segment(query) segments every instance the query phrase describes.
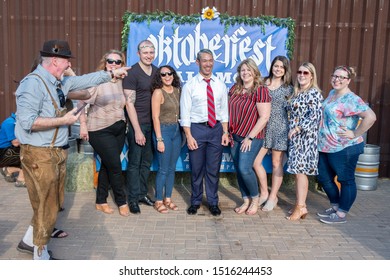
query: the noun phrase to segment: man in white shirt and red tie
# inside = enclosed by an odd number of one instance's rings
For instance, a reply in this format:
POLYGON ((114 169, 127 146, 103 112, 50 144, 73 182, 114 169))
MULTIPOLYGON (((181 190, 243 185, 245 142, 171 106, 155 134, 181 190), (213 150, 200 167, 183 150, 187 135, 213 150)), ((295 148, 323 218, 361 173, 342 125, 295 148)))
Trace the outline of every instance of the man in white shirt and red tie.
POLYGON ((222 158, 223 146, 227 146, 229 142, 228 127, 228 91, 225 83, 212 74, 214 63, 213 53, 207 49, 203 49, 198 52, 196 62, 199 67, 199 73, 185 84, 182 90, 180 103, 181 121, 180 121, 186 136, 191 170, 191 204, 187 211, 188 215, 195 215, 202 204, 203 192, 203 180, 205 180, 205 187, 207 200, 210 212, 214 216, 218 216, 222 213, 218 206, 219 201, 218 196, 219 172, 222 158))

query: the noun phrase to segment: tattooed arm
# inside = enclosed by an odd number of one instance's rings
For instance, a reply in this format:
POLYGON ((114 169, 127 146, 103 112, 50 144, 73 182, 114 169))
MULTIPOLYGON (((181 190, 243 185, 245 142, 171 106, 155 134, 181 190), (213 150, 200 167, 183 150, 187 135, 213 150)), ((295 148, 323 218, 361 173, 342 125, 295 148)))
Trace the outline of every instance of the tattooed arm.
POLYGON ((136 100, 136 91, 134 90, 126 90, 125 88, 124 92, 126 100, 126 109, 131 123, 134 130, 135 138, 135 142, 139 145, 144 146, 146 143, 146 139, 141 129, 139 124, 136 110, 134 105, 136 100))

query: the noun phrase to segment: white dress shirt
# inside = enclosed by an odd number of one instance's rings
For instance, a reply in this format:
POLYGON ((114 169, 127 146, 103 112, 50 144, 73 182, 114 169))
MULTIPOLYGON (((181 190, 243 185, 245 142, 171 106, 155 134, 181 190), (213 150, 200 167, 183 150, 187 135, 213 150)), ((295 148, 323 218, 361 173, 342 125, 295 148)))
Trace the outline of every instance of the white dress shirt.
MULTIPOLYGON (((202 75, 198 73, 197 75, 190 80, 183 86, 180 102, 180 122, 181 126, 190 127, 192 123, 202 123, 208 121, 207 90, 207 84, 202 75)), ((213 91, 216 115, 216 119, 221 122, 228 122, 228 90, 224 82, 223 82, 214 75, 212 75, 210 83, 213 91)))

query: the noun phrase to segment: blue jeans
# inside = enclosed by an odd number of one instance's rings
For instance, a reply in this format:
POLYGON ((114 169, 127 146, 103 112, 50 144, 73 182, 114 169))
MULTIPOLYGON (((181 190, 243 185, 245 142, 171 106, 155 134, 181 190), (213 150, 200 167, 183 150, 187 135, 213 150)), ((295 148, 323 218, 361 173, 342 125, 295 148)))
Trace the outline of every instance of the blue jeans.
POLYGON ((233 137, 234 144, 231 148, 231 152, 234 164, 236 171, 238 184, 243 198, 256 197, 259 195, 259 190, 257 178, 253 168, 253 164, 255 159, 263 144, 263 139, 259 139, 253 138, 250 151, 244 152, 240 151, 242 140, 245 138, 234 134, 233 137))
POLYGON ((172 124, 161 124, 160 127, 161 131, 161 135, 164 140, 165 151, 162 153, 157 151, 157 145, 156 136, 153 132, 153 140, 156 151, 158 163, 158 170, 156 176, 155 189, 155 196, 157 201, 163 200, 164 196, 164 186, 165 188, 165 198, 171 198, 175 177, 176 164, 179 156, 180 155, 182 138, 181 135, 180 127, 178 123, 174 123, 172 124))
POLYGON ((351 146, 335 153, 327 153, 319 152, 319 161, 318 168, 319 172, 318 179, 327 195, 332 205, 339 205, 339 211, 348 212, 355 200, 357 195, 357 190, 355 180, 355 171, 359 155, 364 152, 364 142, 351 146), (338 182, 342 185, 340 191, 334 181, 336 174, 338 182))
POLYGON ((148 194, 148 179, 153 158, 152 145, 152 124, 141 124, 140 126, 143 133, 146 139, 146 144, 143 146, 138 145, 135 141, 135 135, 133 127, 130 122, 129 126, 129 130, 127 134, 128 143, 129 147, 128 154, 128 165, 126 173, 126 180, 127 198, 129 203, 133 202, 137 202, 148 194))

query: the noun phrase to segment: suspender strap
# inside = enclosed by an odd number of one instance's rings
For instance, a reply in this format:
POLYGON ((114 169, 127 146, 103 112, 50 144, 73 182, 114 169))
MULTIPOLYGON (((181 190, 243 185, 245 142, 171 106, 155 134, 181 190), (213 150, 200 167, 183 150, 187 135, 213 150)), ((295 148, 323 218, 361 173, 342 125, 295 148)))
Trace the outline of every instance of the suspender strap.
MULTIPOLYGON (((51 94, 49 89, 47 85, 43 79, 42 77, 35 73, 30 73, 29 76, 37 76, 43 83, 50 97, 51 97, 52 103, 56 111, 59 109, 57 104, 55 100, 51 94)), ((54 147, 55 141, 58 134, 59 127, 56 127, 52 141, 50 145, 50 147, 54 147)))

